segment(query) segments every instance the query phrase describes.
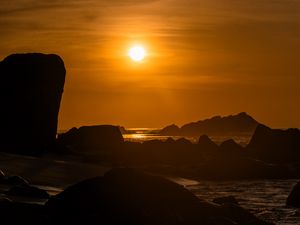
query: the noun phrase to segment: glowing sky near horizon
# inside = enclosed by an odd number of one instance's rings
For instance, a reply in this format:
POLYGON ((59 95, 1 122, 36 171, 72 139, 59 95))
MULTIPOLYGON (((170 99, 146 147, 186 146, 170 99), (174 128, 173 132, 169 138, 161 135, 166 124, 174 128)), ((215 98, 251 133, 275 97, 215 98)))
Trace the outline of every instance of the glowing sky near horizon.
POLYGON ((172 123, 182 124, 218 114, 225 115, 246 111, 259 121, 274 127, 300 127, 300 65, 300 0, 247 0, 243 1, 229 0, 113 0, 2 0, 0 11, 0 59, 14 52, 41 52, 58 54, 64 59, 67 70, 66 85, 60 112, 59 129, 67 129, 74 126, 94 124, 117 124, 129 127, 159 127, 172 123), (147 55, 141 64, 133 62, 128 56, 128 49, 136 44, 140 44, 147 49, 147 55))

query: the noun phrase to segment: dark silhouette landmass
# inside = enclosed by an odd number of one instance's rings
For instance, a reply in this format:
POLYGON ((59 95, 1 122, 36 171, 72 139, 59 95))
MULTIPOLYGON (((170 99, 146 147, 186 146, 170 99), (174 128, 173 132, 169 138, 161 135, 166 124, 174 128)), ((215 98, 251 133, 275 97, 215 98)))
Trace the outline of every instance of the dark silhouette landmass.
POLYGON ((244 133, 248 134, 252 134, 259 123, 245 112, 243 112, 236 115, 224 116, 226 117, 217 116, 207 119, 183 125, 181 128, 176 125, 170 125, 162 129, 160 132, 161 135, 174 136, 198 136, 206 134, 207 135, 239 135, 244 133))
POLYGON ((42 153, 49 146, 54 143, 57 131, 57 120, 64 84, 66 71, 62 59, 58 56, 52 54, 48 55, 36 53, 30 54, 14 54, 7 57, 0 63, 0 70, 1 84, 0 93, 1 109, 0 114, 1 122, 0 145, 1 151, 32 155, 42 153))

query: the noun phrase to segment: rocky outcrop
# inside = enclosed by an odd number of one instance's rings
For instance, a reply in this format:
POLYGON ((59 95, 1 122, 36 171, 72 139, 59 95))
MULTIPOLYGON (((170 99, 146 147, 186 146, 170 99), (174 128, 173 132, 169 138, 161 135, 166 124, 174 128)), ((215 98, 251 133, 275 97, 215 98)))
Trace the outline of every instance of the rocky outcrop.
POLYGON ((18 54, 10 55, 0 62, 0 70, 1 84, 0 93, 1 109, 0 114, 1 122, 0 145, 1 151, 11 152, 29 155, 42 153, 49 145, 54 143, 56 136, 58 115, 64 84, 66 71, 62 59, 56 55, 49 55, 34 53, 30 54, 18 54))
POLYGON ((236 143, 233 139, 228 139, 230 140, 227 140, 221 143, 220 147, 221 151, 226 152, 224 153, 229 153, 238 154, 242 152, 243 151, 243 147, 236 143))
POLYGON ((204 135, 200 136, 198 143, 198 147, 202 150, 207 151, 217 151, 219 147, 218 146, 218 145, 211 140, 207 135, 204 135))
POLYGON ((259 125, 256 129, 254 134, 250 142, 247 147, 247 149, 252 155, 252 156, 266 161, 273 162, 300 162, 300 130, 296 129, 281 130, 279 129, 272 129, 268 127, 263 125, 259 125))
POLYGON ((176 140, 175 139, 175 144, 179 145, 180 146, 186 146, 190 145, 191 147, 192 143, 190 141, 185 138, 180 138, 176 140))
POLYGON ((202 120, 183 125, 180 129, 177 125, 171 125, 166 127, 162 129, 160 133, 163 135, 170 135, 193 136, 198 136, 206 134, 207 135, 231 135, 252 134, 259 123, 250 116, 244 112, 235 115, 225 116, 226 117, 216 116, 209 119, 202 120))
POLYGON ((180 135, 180 129, 177 125, 173 124, 171 125, 170 125, 162 129, 160 132, 161 135, 173 136, 180 135))
POLYGON ((123 137, 120 131, 119 127, 110 125, 99 125, 97 126, 85 126, 78 128, 73 128, 69 130, 69 131, 58 136, 57 142, 59 145, 66 146, 77 152, 96 152, 110 150, 119 147, 124 142, 123 137))
POLYGON ((298 182, 293 188, 287 199, 286 204, 289 206, 297 207, 300 208, 300 182, 298 182))
POLYGON ((193 225, 200 224, 207 225, 212 224, 227 225, 268 224, 255 217, 245 210, 237 206, 218 206, 200 200, 190 192, 183 187, 161 177, 150 175, 131 169, 113 169, 101 177, 92 178, 81 182, 70 187, 61 193, 49 200, 46 204, 48 214, 53 223, 60 222, 67 222, 70 224, 104 224, 111 225, 115 224, 148 225, 193 225))

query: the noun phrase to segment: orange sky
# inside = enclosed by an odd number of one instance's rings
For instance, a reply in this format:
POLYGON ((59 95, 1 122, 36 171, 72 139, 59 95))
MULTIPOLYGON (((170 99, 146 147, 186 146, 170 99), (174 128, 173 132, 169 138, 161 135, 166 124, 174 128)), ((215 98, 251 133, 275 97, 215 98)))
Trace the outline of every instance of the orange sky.
POLYGON ((67 129, 74 126, 97 124, 114 124, 129 127, 161 127, 171 123, 182 124, 219 114, 224 115, 245 111, 261 122, 273 127, 300 127, 300 0, 183 0, 50 0, 2 0, 0 11, 0 58, 15 52, 33 52, 56 53, 63 57, 67 70, 67 77, 60 114, 59 129, 67 129), (133 63, 127 56, 128 47, 136 43, 143 44, 148 51, 148 55, 142 64, 133 63))

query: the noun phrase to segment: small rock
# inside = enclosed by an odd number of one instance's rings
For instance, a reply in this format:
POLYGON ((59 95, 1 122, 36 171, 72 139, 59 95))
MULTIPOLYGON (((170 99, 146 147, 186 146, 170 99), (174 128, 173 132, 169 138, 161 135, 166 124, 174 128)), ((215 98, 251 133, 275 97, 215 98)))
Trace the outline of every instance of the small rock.
POLYGON ((19 176, 14 175, 12 176, 5 176, 1 179, 0 180, 0 184, 11 185, 28 185, 29 183, 28 181, 23 178, 19 176))
POLYGON ((5 176, 4 172, 1 170, 0 171, 0 179, 3 179, 5 176))
POLYGON ((47 199, 50 197, 47 191, 41 189, 30 185, 19 185, 11 188, 7 193, 7 195, 14 196, 20 196, 36 198, 40 198, 47 199))

